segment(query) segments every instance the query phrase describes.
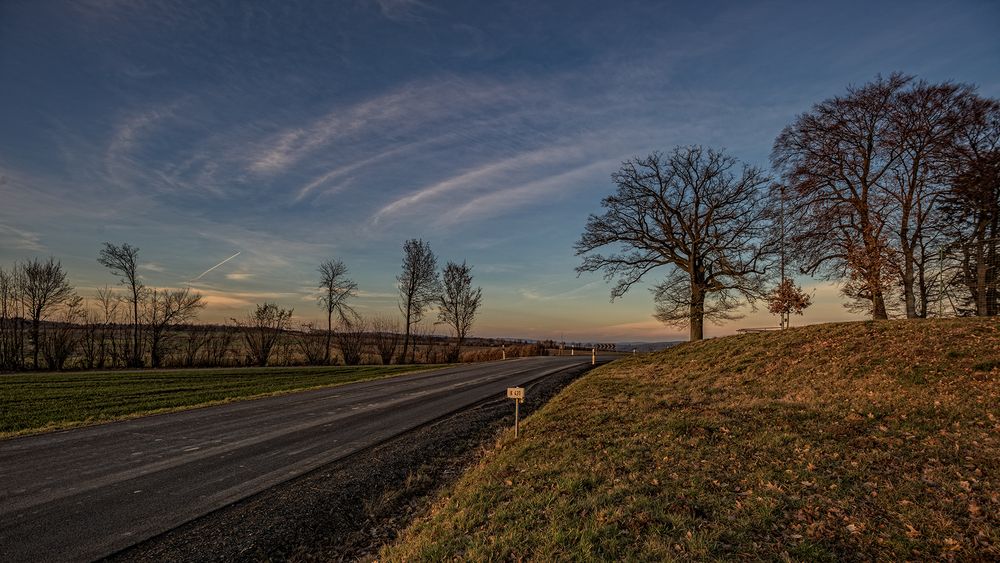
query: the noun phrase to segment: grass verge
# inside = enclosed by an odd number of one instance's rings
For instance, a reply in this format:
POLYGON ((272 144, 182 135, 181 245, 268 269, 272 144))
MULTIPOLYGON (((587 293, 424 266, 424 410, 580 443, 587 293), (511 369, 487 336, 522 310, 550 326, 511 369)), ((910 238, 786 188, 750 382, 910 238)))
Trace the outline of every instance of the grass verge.
POLYGON ((811 560, 1000 559, 1000 370, 993 362, 1000 357, 1000 324, 995 320, 970 320, 900 321, 816 325, 777 333, 749 334, 687 344, 649 356, 623 359, 580 378, 524 424, 520 440, 506 434, 486 457, 448 490, 429 513, 379 555, 382 560, 605 560, 776 559, 811 560))
POLYGON ((60 429, 229 402, 349 383, 442 366, 403 365, 399 366, 342 366, 169 370, 17 374, 0 376, 0 438, 60 429))

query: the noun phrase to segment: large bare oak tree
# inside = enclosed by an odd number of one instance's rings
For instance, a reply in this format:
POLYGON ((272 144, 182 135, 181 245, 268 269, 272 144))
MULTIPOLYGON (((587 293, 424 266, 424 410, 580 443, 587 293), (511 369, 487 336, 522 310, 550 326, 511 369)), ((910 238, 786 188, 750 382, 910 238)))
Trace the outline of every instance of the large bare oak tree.
POLYGON ((668 324, 689 324, 691 341, 703 338, 704 319, 716 321, 735 318, 735 310, 745 298, 752 302, 764 295, 766 269, 773 251, 766 211, 768 177, 761 169, 740 163, 723 152, 696 146, 675 148, 670 154, 657 153, 625 162, 611 177, 618 189, 602 201, 605 214, 590 216, 583 234, 575 246, 577 255, 584 257, 578 273, 604 271, 606 281, 618 280, 611 292, 612 300, 623 295, 653 269, 663 266, 669 267, 665 277, 654 289, 657 319, 668 324), (614 249, 609 253, 597 252, 608 247, 614 249))

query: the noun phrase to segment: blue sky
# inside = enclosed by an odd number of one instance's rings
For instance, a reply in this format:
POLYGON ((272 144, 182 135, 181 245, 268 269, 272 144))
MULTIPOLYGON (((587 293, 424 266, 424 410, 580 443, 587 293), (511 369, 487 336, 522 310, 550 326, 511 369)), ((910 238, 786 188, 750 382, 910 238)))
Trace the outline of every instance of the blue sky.
MULTIPOLYGON (((651 295, 641 286, 616 303, 608 303, 608 287, 597 275, 576 276, 572 245, 611 187, 609 176, 624 159, 684 143, 724 147, 737 158, 766 167, 773 138, 797 113, 877 74, 903 71, 930 80, 974 82, 985 95, 1000 97, 1000 2, 587 2, 387 0, 374 1, 252 2, 97 0, 71 2, 5 0, 0 9, 0 264, 49 254, 61 260, 83 295, 115 280, 95 262, 103 240, 139 245, 147 284, 177 288, 237 251, 240 255, 191 284, 208 300, 205 321, 240 316, 255 303, 273 299, 293 308, 301 321, 320 317, 312 291, 317 263, 331 256, 345 260, 362 291, 356 303, 363 312, 396 312, 394 282, 405 238, 425 238, 442 260, 469 260, 485 293, 484 309, 475 334, 580 340, 656 340, 683 337, 687 330, 660 326, 651 317, 651 295)), ((849 319, 833 287, 807 281, 820 302, 800 322, 849 319)), ((708 327, 708 336, 775 322, 759 313, 723 327, 708 327)))

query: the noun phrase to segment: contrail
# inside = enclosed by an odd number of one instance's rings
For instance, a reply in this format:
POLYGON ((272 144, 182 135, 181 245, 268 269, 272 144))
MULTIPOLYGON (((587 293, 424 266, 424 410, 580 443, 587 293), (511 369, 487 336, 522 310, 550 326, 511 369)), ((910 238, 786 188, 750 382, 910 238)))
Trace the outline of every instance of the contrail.
POLYGON ((205 271, 198 276, 189 281, 196 281, 200 279, 207 274, 231 260, 240 255, 242 251, 238 251, 238 252, 215 265, 205 271))

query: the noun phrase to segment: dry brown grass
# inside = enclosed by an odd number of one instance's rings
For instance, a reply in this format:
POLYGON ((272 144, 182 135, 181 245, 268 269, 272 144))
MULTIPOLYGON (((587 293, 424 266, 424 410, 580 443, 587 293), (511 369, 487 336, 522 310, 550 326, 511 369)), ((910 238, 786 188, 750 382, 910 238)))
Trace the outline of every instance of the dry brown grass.
POLYGON ((431 515, 412 526, 399 543, 382 550, 386 560, 494 559, 581 560, 761 559, 830 560, 889 559, 999 559, 1000 547, 1000 321, 969 319, 816 325, 778 333, 748 334, 683 345, 657 354, 624 359, 597 370, 573 384, 523 426, 524 436, 515 442, 509 434, 435 506, 431 515))

